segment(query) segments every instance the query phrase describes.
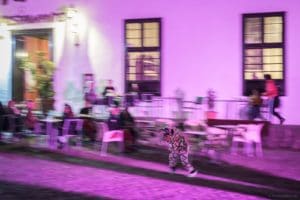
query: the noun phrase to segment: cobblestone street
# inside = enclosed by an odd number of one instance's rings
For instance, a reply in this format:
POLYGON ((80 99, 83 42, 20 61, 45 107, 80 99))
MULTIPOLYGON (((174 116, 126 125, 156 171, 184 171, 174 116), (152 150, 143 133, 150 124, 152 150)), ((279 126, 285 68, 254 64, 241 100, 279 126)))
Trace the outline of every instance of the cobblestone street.
MULTIPOLYGON (((115 199, 263 199, 267 198, 276 199, 296 199, 300 193, 296 193, 300 189, 299 174, 294 174, 299 181, 261 174, 260 172, 248 170, 243 177, 237 178, 232 174, 228 174, 228 170, 233 167, 227 164, 222 166, 207 164, 201 164, 195 163, 200 172, 196 178, 188 178, 184 176, 184 170, 179 170, 177 174, 169 174, 166 163, 158 162, 149 162, 147 158, 137 159, 139 154, 129 156, 111 155, 107 157, 101 157, 93 152, 84 152, 80 150, 74 151, 67 155, 55 152, 44 151, 40 150, 16 147, 12 149, 7 148, 0 151, 0 195, 1 199, 115 199), (222 174, 223 173, 230 176, 216 176, 210 168, 222 174), (282 184, 282 188, 277 186, 282 184), (227 177, 234 177, 231 179, 227 177)), ((243 173, 240 168, 236 168, 236 173, 243 173)))

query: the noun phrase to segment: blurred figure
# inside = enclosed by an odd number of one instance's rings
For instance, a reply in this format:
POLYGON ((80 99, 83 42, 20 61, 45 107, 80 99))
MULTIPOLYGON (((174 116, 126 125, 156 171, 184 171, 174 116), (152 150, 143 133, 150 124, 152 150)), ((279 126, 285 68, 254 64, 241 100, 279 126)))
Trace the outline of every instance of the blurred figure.
POLYGON ((275 109, 279 107, 280 103, 278 88, 277 87, 274 80, 273 81, 270 74, 266 74, 264 75, 265 81, 265 91, 263 94, 263 95, 268 97, 269 106, 270 110, 271 113, 279 119, 281 125, 282 124, 285 120, 275 109))
POLYGON ((92 107, 90 103, 91 102, 86 101, 85 106, 86 107, 81 108, 80 113, 80 114, 87 115, 87 117, 84 117, 83 118, 83 132, 84 136, 88 138, 90 141, 94 142, 96 138, 97 129, 96 125, 91 117, 88 117, 90 115, 91 116, 92 114, 92 107))
POLYGON ((107 122, 108 122, 109 131, 110 130, 116 130, 120 129, 120 124, 119 119, 121 111, 119 105, 120 104, 116 101, 114 101, 114 105, 111 109, 110 107, 110 115, 107 122))
POLYGON ((108 82, 108 84, 105 88, 102 94, 104 96, 102 97, 110 96, 114 96, 115 94, 115 89, 113 85, 113 81, 112 80, 108 80, 107 84, 108 82))
MULTIPOLYGON (((64 104, 63 119, 63 120, 60 124, 58 130, 59 128, 59 135, 63 135, 63 131, 64 125, 67 119, 71 119, 74 118, 74 114, 72 110, 72 107, 68 104, 64 104)), ((76 124, 71 122, 69 128, 67 135, 68 134, 69 135, 70 134, 74 134, 76 129, 76 124)), ((62 148, 64 142, 61 141, 61 138, 59 138, 58 141, 60 146, 57 148, 62 148)))
POLYGON ((64 104, 63 119, 65 119, 74 118, 74 114, 70 105, 68 104, 64 104))
POLYGON ((176 130, 172 128, 166 128, 162 130, 164 131, 163 140, 166 141, 169 145, 169 152, 170 150, 169 157, 169 166, 173 174, 176 171, 178 160, 180 160, 182 164, 188 171, 187 177, 193 177, 197 175, 197 171, 190 163, 188 159, 188 146, 186 141, 183 135, 182 135, 176 130))
POLYGON ((34 107, 34 102, 32 100, 28 100, 26 104, 27 109, 27 113, 25 119, 25 125, 28 129, 33 130, 34 130, 35 125, 37 121, 37 119, 33 114, 32 112, 35 106, 34 107))
POLYGON ((252 93, 249 97, 249 108, 248 115, 250 120, 254 120, 255 118, 259 118, 264 119, 261 116, 260 112, 260 108, 262 104, 262 99, 258 90, 254 89, 253 91, 252 89, 252 93))
POLYGON ((85 106, 84 107, 80 109, 80 114, 89 115, 93 114, 92 113, 92 106, 90 102, 89 101, 85 101, 85 106))
POLYGON ((0 103, 0 131, 4 130, 4 116, 6 113, 5 112, 4 105, 3 107, 1 100, 0 103))
POLYGON ((113 85, 113 81, 112 80, 108 80, 108 84, 105 88, 102 94, 104 98, 104 101, 106 105, 110 106, 114 103, 113 102, 115 95, 115 89, 113 85))
POLYGON ((21 112, 20 111, 15 105, 15 102, 12 100, 11 99, 8 103, 9 114, 20 115, 21 112))
POLYGON ((141 95, 139 87, 140 86, 136 83, 132 83, 131 85, 130 83, 130 88, 129 93, 132 97, 132 99, 129 99, 131 100, 126 103, 129 104, 131 104, 127 106, 134 106, 135 102, 136 101, 141 99, 141 95), (130 102, 131 101, 133 102, 130 102))
POLYGON ((120 114, 119 123, 120 121, 120 128, 124 130, 125 136, 125 149, 129 151, 136 150, 136 143, 138 135, 135 126, 135 121, 133 117, 128 110, 128 109, 127 105, 125 108, 120 114))
POLYGON ((23 121, 22 123, 21 111, 15 106, 15 102, 12 100, 11 99, 8 103, 8 114, 12 115, 13 116, 12 120, 14 120, 9 122, 9 123, 13 123, 12 126, 16 128, 13 128, 16 130, 13 130, 18 132, 21 131, 22 128, 21 128, 23 121))
POLYGON ((85 101, 87 101, 91 103, 92 104, 96 101, 97 97, 95 90, 94 83, 95 82, 91 82, 88 90, 85 94, 85 101))

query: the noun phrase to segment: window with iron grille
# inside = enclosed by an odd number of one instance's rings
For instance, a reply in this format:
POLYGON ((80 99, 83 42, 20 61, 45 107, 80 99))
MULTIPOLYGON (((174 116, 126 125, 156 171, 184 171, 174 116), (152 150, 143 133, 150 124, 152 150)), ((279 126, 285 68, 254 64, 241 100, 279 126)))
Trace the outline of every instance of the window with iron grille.
POLYGON ((274 13, 266 13, 244 14, 243 17, 243 95, 249 95, 253 89, 264 90, 264 74, 270 74, 280 89, 280 94, 284 96, 285 82, 285 44, 284 37, 285 33, 284 26, 285 12, 278 12, 274 13))
POLYGON ((131 19, 125 20, 125 85, 125 89, 127 93, 132 91, 137 87, 140 93, 151 93, 157 95, 161 94, 161 18, 154 18, 152 19, 131 19))

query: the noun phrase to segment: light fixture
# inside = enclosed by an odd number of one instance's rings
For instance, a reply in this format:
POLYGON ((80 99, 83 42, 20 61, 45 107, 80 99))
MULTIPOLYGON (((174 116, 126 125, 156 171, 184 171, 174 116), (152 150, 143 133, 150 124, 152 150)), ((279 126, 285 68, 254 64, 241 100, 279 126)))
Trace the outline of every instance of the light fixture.
POLYGON ((23 50, 19 50, 18 52, 17 50, 15 56, 18 58, 27 58, 28 56, 28 52, 27 52, 23 50))
POLYGON ((79 26, 79 22, 78 17, 79 14, 77 9, 72 5, 70 6, 65 8, 64 11, 66 17, 67 23, 68 23, 70 28, 69 30, 69 34, 73 34, 74 41, 74 45, 77 46, 79 46, 80 45, 79 40, 79 29, 78 31, 79 26))
POLYGON ((74 19, 72 18, 76 17, 78 11, 77 10, 73 5, 70 6, 65 8, 65 13, 67 18, 70 19, 74 19))

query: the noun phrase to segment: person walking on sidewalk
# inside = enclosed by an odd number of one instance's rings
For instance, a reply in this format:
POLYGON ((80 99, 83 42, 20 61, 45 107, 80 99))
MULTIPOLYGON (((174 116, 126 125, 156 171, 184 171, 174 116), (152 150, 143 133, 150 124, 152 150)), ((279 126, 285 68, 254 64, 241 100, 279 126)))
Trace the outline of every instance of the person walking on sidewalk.
POLYGON ((192 177, 196 176, 198 172, 197 171, 190 163, 188 159, 188 146, 186 141, 183 135, 182 135, 176 130, 172 128, 165 128, 161 130, 163 131, 163 141, 166 141, 169 145, 169 166, 171 170, 174 173, 176 171, 177 163, 179 159, 186 170, 188 170, 188 174, 187 175, 188 177, 192 177))

